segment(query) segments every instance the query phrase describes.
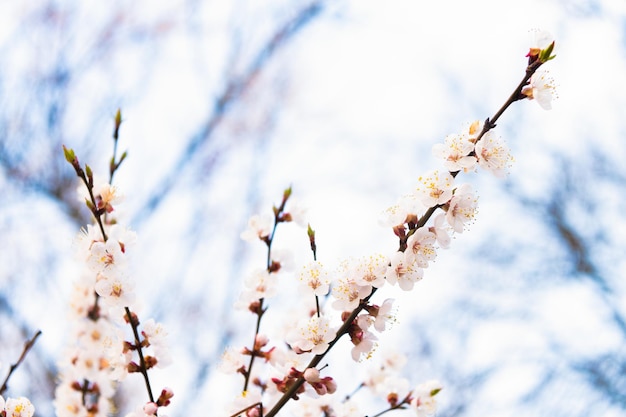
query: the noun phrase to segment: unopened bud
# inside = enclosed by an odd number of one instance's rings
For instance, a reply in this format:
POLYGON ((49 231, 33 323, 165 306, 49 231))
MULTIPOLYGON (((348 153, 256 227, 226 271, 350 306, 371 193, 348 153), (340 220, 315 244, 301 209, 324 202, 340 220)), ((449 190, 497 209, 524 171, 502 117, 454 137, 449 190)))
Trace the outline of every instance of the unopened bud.
POLYGON ((141 368, 138 364, 133 361, 131 361, 127 366, 127 370, 130 374, 131 373, 141 372, 141 368))
POLYGON ((69 163, 73 164, 76 162, 78 162, 75 154, 74 150, 70 148, 71 149, 66 148, 64 144, 63 147, 62 145, 63 149, 65 158, 69 163))
POLYGON ((550 60, 555 58, 555 55, 551 55, 554 49, 555 45, 555 41, 551 41, 553 42, 546 48, 540 51, 538 60, 542 63, 544 63, 550 60))
POLYGON ((174 394, 171 388, 167 387, 162 390, 160 395, 157 401, 157 404, 162 407, 164 407, 170 404, 170 400, 174 395, 174 394))
POLYGON ((146 369, 150 369, 155 366, 158 362, 157 358, 153 356, 147 355, 149 356, 145 356, 144 361, 146 368, 146 369))
POLYGON ((121 111, 122 110, 118 109, 114 118, 114 127, 113 136, 114 140, 117 140, 119 135, 119 130, 122 120, 121 111))
POLYGON ((148 415, 155 415, 158 409, 158 405, 156 403, 152 402, 149 402, 145 404, 143 408, 144 413, 148 415))
POLYGON ((320 371, 315 368, 307 368, 304 372, 303 376, 306 381, 310 383, 315 383, 320 381, 320 376, 319 372, 320 371))
POLYGON ((283 203, 287 201, 287 199, 291 196, 292 192, 292 188, 291 186, 284 190, 283 197, 283 203))
POLYGON ((395 407, 397 405, 399 398, 398 399, 398 394, 394 392, 387 394, 387 401, 391 407, 395 407))

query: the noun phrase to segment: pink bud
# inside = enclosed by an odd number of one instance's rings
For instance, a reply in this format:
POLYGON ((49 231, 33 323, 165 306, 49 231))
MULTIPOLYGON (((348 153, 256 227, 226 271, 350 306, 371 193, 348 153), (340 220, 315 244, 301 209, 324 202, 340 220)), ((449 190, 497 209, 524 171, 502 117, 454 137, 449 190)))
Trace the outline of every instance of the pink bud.
POLYGON ((157 401, 157 405, 164 407, 170 404, 170 400, 174 395, 174 394, 171 388, 167 387, 165 387, 161 392, 161 393, 157 401))
POLYGON ((311 383, 315 383, 320 381, 320 376, 319 372, 320 371, 315 368, 307 368, 304 372, 304 377, 307 382, 311 383))
POLYGON ((328 393, 333 394, 337 389, 337 385, 335 381, 332 377, 328 377, 324 378, 323 382, 327 389, 328 393))
POLYGON ((143 408, 144 413, 148 414, 149 415, 155 415, 157 411, 158 407, 156 403, 152 402, 149 402, 145 404, 143 408))

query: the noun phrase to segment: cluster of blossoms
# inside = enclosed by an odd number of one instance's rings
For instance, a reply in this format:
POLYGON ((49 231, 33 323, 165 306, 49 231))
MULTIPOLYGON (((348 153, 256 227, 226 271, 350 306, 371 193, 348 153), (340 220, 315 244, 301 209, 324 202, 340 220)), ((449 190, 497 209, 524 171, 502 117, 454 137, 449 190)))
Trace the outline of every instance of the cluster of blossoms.
MULTIPOLYGON (((385 300, 379 305, 367 301, 376 289, 385 284, 391 267, 391 258, 380 254, 344 260, 334 272, 316 260, 315 232, 308 226, 308 234, 315 260, 304 265, 298 274, 301 313, 290 315, 285 324, 284 343, 271 343, 268 336, 256 333, 254 345, 240 350, 228 349, 223 356, 222 369, 225 373, 240 374, 245 378, 244 388, 228 409, 229 415, 260 416, 260 404, 276 404, 283 398, 299 399, 296 415, 321 415, 357 416, 363 414, 357 403, 333 395, 337 390, 337 383, 332 376, 322 374, 324 370, 316 365, 342 335, 347 334, 352 345, 352 360, 359 361, 370 358, 377 345, 378 336, 396 320, 392 299, 385 300), (270 369, 268 377, 263 377, 257 367, 253 368, 254 358, 261 358, 270 369), (258 388, 254 390, 248 388, 249 383, 258 388)), ((265 270, 258 269, 251 272, 244 281, 244 287, 236 305, 257 315, 259 323, 267 308, 265 302, 277 295, 281 280, 288 279, 289 263, 285 253, 271 250, 277 224, 297 220, 302 226, 305 211, 298 206, 286 205, 292 192, 290 188, 284 192, 282 204, 270 215, 255 215, 250 218, 247 230, 240 236, 247 240, 264 242, 268 248, 268 262, 265 270)), ((408 389, 408 380, 401 403, 410 406, 414 399, 415 407, 425 409, 426 398, 418 396, 408 389)), ((387 401, 392 406, 399 406, 400 402, 387 401)))
MULTIPOLYGON (((84 267, 80 278, 74 285, 69 316, 71 326, 67 351, 60 363, 60 382, 56 389, 54 406, 58 417, 101 416, 109 415, 115 408, 112 400, 116 392, 117 381, 121 381, 130 373, 140 373, 148 381, 148 370, 156 366, 163 367, 171 363, 166 329, 152 319, 146 320, 140 331, 140 323, 136 313, 135 281, 131 270, 133 250, 137 239, 135 233, 108 217, 123 199, 117 188, 107 183, 95 183, 91 169, 87 166, 83 170, 72 150, 65 149, 65 155, 86 187, 86 191, 79 194, 93 214, 96 223, 82 229, 75 240, 76 256, 84 267), (128 324, 133 333, 129 340, 124 336, 123 323, 128 324)), ((168 406, 173 395, 169 388, 163 389, 159 397, 155 400, 147 382, 149 401, 137 411, 130 413, 127 417, 139 417, 156 416, 158 408, 168 406)), ((121 162, 123 158, 112 166, 111 177, 121 162)), ((116 119, 116 132, 121 120, 118 112, 116 119)))
MULTIPOLYGON (((472 122, 459 133, 448 135, 442 144, 434 145, 433 155, 443 161, 443 170, 434 170, 419 177, 415 189, 385 211, 381 224, 392 229, 399 240, 399 249, 391 255, 378 254, 342 261, 337 271, 328 271, 316 258, 315 232, 308 226, 308 232, 314 261, 303 267, 299 275, 301 295, 315 301, 315 307, 307 309, 300 315, 289 315, 284 340, 287 346, 270 343, 269 338, 259 332, 261 319, 266 310, 263 302, 279 293, 279 274, 285 262, 271 250, 277 225, 299 217, 304 211, 297 209, 297 217, 285 208, 291 189, 285 191, 281 205, 273 209, 273 215, 255 215, 250 218, 247 230, 240 235, 246 240, 264 242, 268 248, 267 267, 250 273, 237 305, 257 315, 257 331, 253 347, 226 351, 223 368, 226 372, 242 374, 245 379, 243 390, 228 410, 230 415, 261 416, 273 417, 290 399, 297 400, 306 392, 311 397, 301 402, 296 414, 305 416, 324 415, 351 416, 362 415, 356 403, 349 399, 336 400, 332 395, 338 388, 332 376, 321 376, 320 361, 343 335, 347 334, 352 345, 351 357, 356 361, 369 359, 376 348, 378 337, 395 319, 392 298, 378 305, 369 301, 375 292, 386 283, 399 286, 401 290, 410 291, 424 275, 424 271, 436 258, 438 248, 449 248, 452 233, 463 233, 474 219, 477 211, 477 199, 470 184, 456 184, 458 174, 486 170, 498 177, 504 177, 513 159, 504 141, 492 132, 496 121, 508 106, 517 100, 534 99, 545 109, 550 109, 555 87, 545 74, 536 70, 544 63, 553 58, 554 43, 546 32, 534 32, 533 46, 529 50, 526 75, 514 93, 492 120, 472 122), (271 367, 272 377, 264 378, 253 368, 255 358, 263 358, 271 367), (263 404, 276 404, 266 414, 263 404), (248 388, 251 381, 259 389, 253 392, 248 388)), ((438 381, 428 381, 411 390, 408 381, 398 375, 403 360, 391 358, 362 384, 386 400, 389 410, 410 407, 420 416, 433 415, 436 410, 436 396, 443 387, 438 381)))
POLYGON ((31 402, 27 398, 23 397, 15 398, 7 398, 6 400, 0 395, 0 417, 31 417, 34 415, 35 409, 31 402))
POLYGON ((413 289, 415 283, 423 278, 424 271, 437 256, 437 248, 448 248, 451 241, 450 233, 462 233, 474 219, 477 212, 477 199, 471 185, 466 183, 458 185, 455 182, 458 173, 474 171, 479 167, 489 171, 499 178, 504 176, 513 159, 504 142, 490 131, 485 133, 481 122, 475 121, 460 133, 448 135, 442 144, 436 144, 433 148, 433 156, 443 159, 446 171, 435 170, 420 176, 413 192, 404 196, 394 205, 386 209, 380 223, 387 227, 391 227, 400 240, 400 250, 392 255, 385 275, 386 281, 393 285, 397 284, 403 290, 408 291, 413 289), (443 211, 434 216, 430 225, 425 223, 437 208, 443 211))
MULTIPOLYGON (((113 381, 124 376, 126 358, 121 354, 123 334, 115 322, 123 317, 123 307, 130 304, 135 298, 133 282, 130 277, 128 258, 136 241, 136 234, 118 225, 105 225, 106 240, 98 225, 89 225, 77 235, 74 246, 77 258, 84 266, 80 279, 74 285, 70 303, 69 322, 71 326, 68 349, 60 364, 61 380, 55 392, 55 406, 58 417, 73 417, 83 415, 107 415, 115 392, 113 381)), ((93 191, 99 208, 110 214, 113 210, 113 203, 119 202, 121 198, 117 189, 104 185, 95 185, 93 191)), ((89 195, 78 193, 82 197, 89 195)))

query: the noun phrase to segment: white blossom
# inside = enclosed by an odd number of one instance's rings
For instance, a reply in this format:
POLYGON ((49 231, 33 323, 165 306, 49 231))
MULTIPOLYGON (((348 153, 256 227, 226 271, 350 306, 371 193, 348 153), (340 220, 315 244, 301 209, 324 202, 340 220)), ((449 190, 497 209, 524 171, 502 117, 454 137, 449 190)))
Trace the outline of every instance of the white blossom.
POLYGON ((449 247, 451 239, 448 233, 448 228, 446 225, 446 218, 444 213, 440 213, 433 219, 433 225, 427 229, 436 236, 436 241, 440 247, 445 249, 449 247))
POLYGON ((418 178, 419 183, 416 189, 416 192, 422 203, 427 207, 432 207, 446 203, 451 198, 452 194, 454 179, 448 171, 441 173, 437 170, 431 172, 418 178))
POLYGON ((240 237, 244 240, 252 242, 260 239, 264 239, 268 237, 271 232, 273 225, 274 221, 274 217, 270 214, 266 214, 260 215, 257 214, 250 217, 247 229, 241 233, 240 237))
POLYGON ((532 76, 529 82, 529 85, 522 89, 522 93, 526 95, 530 100, 534 99, 545 110, 550 110, 552 107, 552 100, 557 97, 555 83, 553 78, 549 76, 547 71, 539 69, 532 76))
POLYGON ((477 162, 475 155, 470 155, 474 149, 474 142, 470 141, 470 136, 463 134, 453 134, 447 136, 445 139, 444 144, 435 144, 432 150, 433 156, 444 159, 444 167, 451 172, 462 171, 467 172, 474 168, 477 162))
POLYGON ((245 356, 239 351, 229 346, 224 352, 221 357, 221 361, 218 368, 222 372, 228 374, 233 374, 237 372, 240 368, 245 368, 247 361, 245 356))
POLYGON ((337 310, 346 311, 352 311, 359 305, 360 301, 369 295, 372 291, 372 286, 366 286, 358 285, 353 277, 348 276, 340 279, 332 289, 331 293, 335 300, 332 304, 332 307, 337 310))
POLYGON ((325 352, 328 348, 329 344, 334 338, 336 334, 336 329, 330 326, 329 320, 324 317, 313 316, 313 317, 300 320, 297 324, 287 335, 286 340, 292 348, 305 352, 310 351, 314 354, 320 354, 325 352))
POLYGON ((435 397, 441 390, 443 388, 440 382, 435 380, 431 380, 421 384, 416 387, 412 394, 413 399, 410 404, 416 412, 418 417, 424 417, 432 415, 436 412, 437 406, 435 397))
POLYGON ((261 299, 268 298, 275 296, 278 290, 277 285, 276 274, 270 274, 267 270, 261 269, 256 269, 246 277, 244 283, 245 287, 240 294, 239 299, 235 305, 238 308, 246 309, 253 303, 261 299))
POLYGON ((379 288, 384 285, 385 281, 384 275, 387 269, 389 262, 388 258, 380 253, 375 255, 372 255, 361 258, 356 264, 354 270, 355 281, 357 285, 379 288))
POLYGON ((421 213, 427 209, 421 201, 420 197, 415 193, 402 195, 394 205, 389 207, 382 212, 379 218, 379 224, 384 227, 393 227, 402 225, 406 222, 408 217, 411 216, 418 217, 418 214, 421 213))
POLYGON ((532 29, 530 32, 530 51, 537 51, 534 53, 538 54, 542 50, 546 49, 554 40, 553 36, 548 31, 539 29, 532 29))
POLYGON ((407 247, 405 251, 405 262, 409 265, 415 263, 418 267, 423 268, 428 267, 428 262, 434 260, 436 257, 436 253, 434 245, 436 238, 435 234, 422 227, 415 230, 415 231, 407 240, 407 247))
POLYGON ((470 184, 463 184, 455 190, 455 192, 450 202, 445 216, 448 223, 457 233, 462 233, 465 225, 474 219, 477 208, 477 199, 470 184))
POLYGON ((33 417, 35 409, 29 399, 25 397, 20 397, 18 398, 7 398, 5 402, 5 408, 7 417, 33 417))
POLYGON ((351 351, 351 355, 353 360, 357 362, 361 361, 362 357, 369 359, 377 346, 376 342, 378 339, 373 333, 367 330, 363 330, 361 336, 357 339, 353 339, 354 346, 351 351))
POLYGON ((475 150, 479 165, 483 168, 491 172, 497 177, 504 177, 506 173, 506 170, 510 165, 513 159, 509 152, 508 148, 502 139, 496 136, 489 130, 476 145, 475 150))
POLYGON ((392 323, 396 321, 395 312, 393 308, 394 299, 386 299, 380 307, 379 305, 378 311, 375 317, 374 328, 379 332, 383 332, 386 328, 388 323, 392 323))
POLYGON ((415 283, 423 278, 423 269, 417 266, 413 261, 407 262, 404 252, 397 251, 392 257, 386 273, 386 280, 392 285, 398 284, 401 289, 405 291, 409 291, 413 289, 415 283))
POLYGON ((308 208, 301 204, 301 203, 296 197, 291 197, 289 201, 288 208, 287 212, 291 218, 291 221, 295 222, 298 225, 302 227, 307 227, 307 214, 308 208))
POLYGON ((95 287, 96 293, 101 296, 105 304, 109 307, 129 307, 134 303, 136 296, 134 289, 135 284, 129 277, 121 274, 111 277, 104 275, 98 275, 95 287))
POLYGON ((314 261, 304 265, 299 275, 301 293, 307 293, 318 296, 323 296, 329 293, 330 286, 330 278, 328 272, 321 263, 317 261, 314 261))

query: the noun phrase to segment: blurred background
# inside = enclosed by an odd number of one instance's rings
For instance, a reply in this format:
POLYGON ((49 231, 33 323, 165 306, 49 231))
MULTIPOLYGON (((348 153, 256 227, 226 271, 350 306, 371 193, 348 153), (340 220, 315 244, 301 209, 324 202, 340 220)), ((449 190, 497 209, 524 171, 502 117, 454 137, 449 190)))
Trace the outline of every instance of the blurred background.
MULTIPOLYGON (((559 96, 550 112, 529 101, 515 103, 499 121, 496 131, 509 145, 516 160, 506 181, 498 180, 485 171, 458 177, 473 184, 480 198, 476 222, 441 253, 412 293, 386 287, 375 299, 396 298, 398 323, 381 339, 381 349, 394 348, 410 356, 405 375, 415 384, 437 377, 444 384, 438 416, 626 416, 626 168, 626 2, 614 0, 445 1, 263 0, 79 1, 27 0, 0 4, 0 376, 17 359, 25 341, 41 328, 43 335, 11 380, 7 396, 29 396, 40 416, 54 416, 52 405, 58 361, 68 343, 67 302, 79 269, 72 255, 72 239, 90 216, 76 196, 78 181, 62 153, 62 144, 74 149, 81 160, 106 178, 113 144, 111 136, 115 111, 122 108, 120 149, 129 155, 115 178, 127 199, 117 210, 118 219, 139 233, 136 273, 143 317, 154 317, 168 327, 175 363, 167 369, 153 371, 155 387, 171 386, 176 394, 168 415, 223 415, 222 406, 237 394, 216 369, 225 346, 249 344, 255 317, 232 309, 247 271, 265 266, 264 247, 239 240, 251 214, 270 211, 288 185, 306 207, 317 238, 319 259, 331 265, 344 257, 397 250, 397 242, 391 231, 378 226, 379 213, 415 187, 418 175, 442 165, 431 156, 431 147, 472 121, 494 115, 523 76, 532 28, 548 29, 556 40, 556 59, 546 65, 557 85, 559 96)), ((311 259, 305 231, 292 224, 278 231, 276 247, 292 248, 297 265, 311 259)), ((142 379, 131 374, 117 399, 122 415, 146 400, 142 379)), ((360 382, 357 372, 341 377, 342 366, 352 366, 346 340, 334 355, 338 380, 347 393, 360 382)), ((371 416, 385 407, 364 408, 371 416)))

